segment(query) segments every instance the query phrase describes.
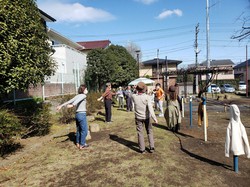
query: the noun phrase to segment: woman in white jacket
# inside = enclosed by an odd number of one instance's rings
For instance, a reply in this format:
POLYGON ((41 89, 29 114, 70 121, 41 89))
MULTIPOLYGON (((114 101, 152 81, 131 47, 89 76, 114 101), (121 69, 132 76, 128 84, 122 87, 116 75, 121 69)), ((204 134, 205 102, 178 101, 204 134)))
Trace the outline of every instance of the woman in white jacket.
POLYGON ((250 150, 249 143, 245 128, 242 123, 240 117, 240 111, 237 105, 233 104, 231 105, 230 106, 230 120, 229 124, 227 128, 226 140, 225 147, 225 156, 228 157, 229 157, 229 152, 231 151, 235 156, 242 155, 246 154, 247 158, 250 158, 250 150))

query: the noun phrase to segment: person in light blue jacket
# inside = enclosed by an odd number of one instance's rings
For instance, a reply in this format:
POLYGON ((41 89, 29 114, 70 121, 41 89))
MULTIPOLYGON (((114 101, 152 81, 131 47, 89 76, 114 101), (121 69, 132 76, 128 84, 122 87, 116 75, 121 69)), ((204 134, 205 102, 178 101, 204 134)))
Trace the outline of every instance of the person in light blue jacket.
POLYGON ((57 107, 58 112, 61 108, 66 106, 68 108, 76 107, 76 113, 75 117, 76 121, 76 145, 79 149, 83 149, 89 147, 89 146, 86 142, 86 137, 88 133, 88 129, 86 113, 86 99, 88 91, 86 86, 81 84, 78 90, 78 95, 66 102, 58 106, 57 107))

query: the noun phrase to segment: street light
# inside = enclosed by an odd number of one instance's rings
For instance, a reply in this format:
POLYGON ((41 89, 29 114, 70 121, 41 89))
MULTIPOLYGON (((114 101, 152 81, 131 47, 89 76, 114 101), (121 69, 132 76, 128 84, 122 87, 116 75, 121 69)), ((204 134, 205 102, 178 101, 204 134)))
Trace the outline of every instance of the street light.
POLYGON ((139 50, 134 51, 136 52, 137 56, 138 70, 138 77, 140 77, 140 66, 139 59, 139 55, 141 51, 139 50))

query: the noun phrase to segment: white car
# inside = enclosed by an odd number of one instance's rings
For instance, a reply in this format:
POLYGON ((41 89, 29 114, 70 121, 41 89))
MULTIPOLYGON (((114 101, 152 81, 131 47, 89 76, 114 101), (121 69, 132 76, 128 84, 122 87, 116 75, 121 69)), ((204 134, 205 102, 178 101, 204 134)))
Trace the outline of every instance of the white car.
POLYGON ((211 87, 212 93, 220 93, 221 91, 221 89, 215 84, 211 84, 211 87))
POLYGON ((229 93, 234 93, 235 92, 235 88, 233 87, 229 84, 225 84, 221 85, 220 89, 221 87, 221 92, 224 93, 224 92, 229 93))
POLYGON ((240 81, 239 84, 238 90, 241 91, 246 91, 246 85, 244 81, 240 81))
POLYGON ((237 94, 246 94, 246 85, 244 81, 240 81, 238 86, 235 92, 237 94))

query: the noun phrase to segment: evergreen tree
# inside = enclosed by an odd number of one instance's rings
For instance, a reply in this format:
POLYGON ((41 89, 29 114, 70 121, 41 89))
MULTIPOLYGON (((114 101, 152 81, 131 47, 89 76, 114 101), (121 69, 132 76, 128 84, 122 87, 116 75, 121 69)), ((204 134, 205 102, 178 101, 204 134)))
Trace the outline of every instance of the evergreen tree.
POLYGON ((126 86, 129 82, 137 78, 138 74, 138 66, 136 61, 129 53, 124 47, 116 45, 112 45, 105 49, 95 49, 90 52, 87 57, 88 61, 87 62, 87 68, 85 74, 85 81, 89 88, 95 90, 101 90, 106 82, 111 82, 114 87, 122 86, 126 86))
POLYGON ((7 93, 15 89, 26 90, 31 85, 35 86, 39 83, 44 82, 45 76, 49 76, 53 74, 55 69, 55 63, 50 58, 51 53, 52 51, 49 45, 46 30, 35 2, 32 0, 0 0, 0 72, 0 93, 7 93))

